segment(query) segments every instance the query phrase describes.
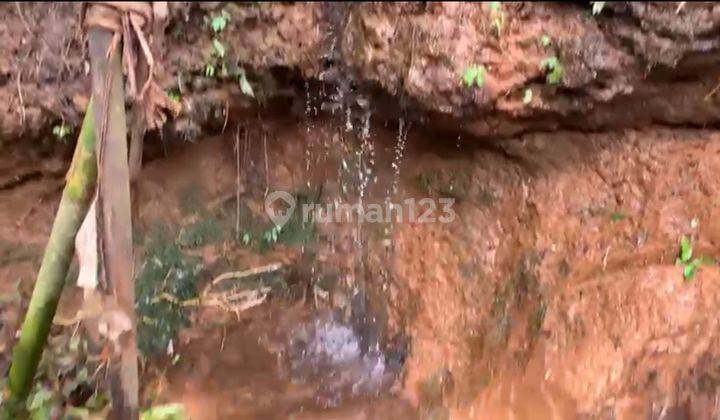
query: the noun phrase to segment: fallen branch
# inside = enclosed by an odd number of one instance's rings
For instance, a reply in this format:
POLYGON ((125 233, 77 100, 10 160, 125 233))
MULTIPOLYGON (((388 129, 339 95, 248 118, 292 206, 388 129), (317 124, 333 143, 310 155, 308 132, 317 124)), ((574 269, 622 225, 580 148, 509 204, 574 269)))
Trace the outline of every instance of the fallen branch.
POLYGON ((231 279, 240 279, 256 275, 280 270, 284 265, 280 263, 274 263, 267 265, 253 268, 241 271, 228 272, 220 275, 214 279, 208 287, 214 286, 223 281, 231 279))

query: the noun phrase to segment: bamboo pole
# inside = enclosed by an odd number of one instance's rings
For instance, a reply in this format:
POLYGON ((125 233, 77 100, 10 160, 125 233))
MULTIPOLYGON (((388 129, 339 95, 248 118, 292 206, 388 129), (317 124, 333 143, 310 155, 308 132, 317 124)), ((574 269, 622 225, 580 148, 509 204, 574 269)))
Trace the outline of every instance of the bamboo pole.
POLYGON ((85 216, 93 194, 96 181, 96 161, 93 101, 90 100, 77 142, 73 158, 56 216, 23 324, 19 340, 14 348, 12 362, 8 377, 8 383, 12 399, 18 403, 23 403, 28 396, 37 367, 43 351, 74 252, 75 237, 85 216))
POLYGON ((108 290, 116 304, 130 320, 133 328, 122 333, 119 349, 115 349, 119 356, 119 363, 113 363, 113 369, 110 374, 110 387, 112 398, 112 418, 131 419, 138 417, 138 395, 139 381, 138 377, 133 274, 131 209, 130 202, 130 177, 128 165, 127 131, 125 109, 125 99, 120 47, 116 45, 112 47, 113 32, 103 27, 91 26, 88 31, 89 54, 90 58, 93 95, 97 101, 95 124, 98 130, 98 168, 100 176, 98 182, 98 231, 102 269, 108 290))

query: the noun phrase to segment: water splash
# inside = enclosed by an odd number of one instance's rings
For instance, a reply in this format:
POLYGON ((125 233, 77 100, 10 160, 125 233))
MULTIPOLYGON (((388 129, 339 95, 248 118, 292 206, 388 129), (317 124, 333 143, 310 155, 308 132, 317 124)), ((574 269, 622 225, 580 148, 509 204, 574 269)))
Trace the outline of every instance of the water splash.
POLYGON ((316 398, 319 404, 326 407, 335 407, 341 404, 343 399, 364 396, 376 395, 391 384, 399 368, 387 358, 385 354, 375 349, 363 350, 362 339, 354 328, 329 316, 322 316, 300 326, 289 337, 286 351, 290 376, 299 380, 307 380, 318 381, 320 385, 316 398))

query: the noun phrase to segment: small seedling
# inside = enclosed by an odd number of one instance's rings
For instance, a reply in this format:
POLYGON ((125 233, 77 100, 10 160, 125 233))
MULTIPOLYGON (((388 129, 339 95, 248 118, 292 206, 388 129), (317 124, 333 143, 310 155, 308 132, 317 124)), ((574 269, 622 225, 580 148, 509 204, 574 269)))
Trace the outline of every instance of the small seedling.
POLYGON ((686 281, 692 280, 697 270, 701 265, 708 264, 714 264, 713 260, 705 256, 701 256, 693 259, 693 249, 689 239, 685 236, 682 236, 680 243, 680 250, 678 258, 676 260, 676 265, 683 267, 683 276, 686 281))
POLYGON ((604 7, 606 2, 598 1, 600 2, 591 2, 592 6, 592 14, 595 15, 599 15, 602 11, 604 7))
POLYGON ((206 77, 213 77, 215 74, 215 68, 213 64, 207 63, 209 64, 206 64, 204 71, 206 77))
POLYGON ((213 49, 212 54, 217 57, 221 59, 225 57, 225 47, 219 42, 217 38, 213 38, 212 43, 213 49))
POLYGON ((558 58, 553 56, 543 59, 540 64, 540 69, 549 71, 546 77, 546 83, 553 85, 558 84, 562 79, 564 75, 564 68, 558 59, 558 58))
POLYGON ((181 100, 181 95, 178 91, 174 90, 168 90, 167 93, 168 98, 174 102, 179 103, 181 100))
POLYGON ((531 103, 533 98, 533 93, 531 89, 529 88, 528 88, 524 91, 523 100, 523 104, 527 104, 526 105, 531 103))
POLYGON ((468 87, 472 87, 474 83, 479 87, 483 87, 485 83, 485 76, 487 72, 484 66, 473 65, 465 69, 463 76, 463 83, 468 87))
POLYGON ((242 93, 248 96, 253 97, 254 97, 254 92, 252 87, 248 81, 246 75, 244 68, 240 68, 238 72, 239 74, 238 73, 239 82, 242 93))
POLYGON ((548 47, 552 44, 551 39, 547 34, 543 34, 540 39, 539 42, 542 47, 548 47))
POLYGON ((218 33, 224 30, 231 16, 224 10, 218 15, 216 15, 211 18, 210 23, 211 28, 214 33, 218 33))
POLYGON ((277 242, 279 233, 281 232, 282 228, 282 226, 275 225, 274 227, 266 231, 265 232, 263 236, 265 241, 268 245, 271 245, 277 242))
POLYGON ((501 2, 490 2, 489 6, 491 13, 492 25, 496 32, 496 35, 499 37, 504 26, 505 22, 505 15, 502 10, 502 6, 501 2))
POLYGON ((621 221, 627 218, 628 217, 624 214, 619 212, 615 212, 610 215, 610 219, 613 221, 621 221))
POLYGON ((72 130, 63 123, 59 125, 54 126, 52 131, 55 136, 60 140, 64 140, 64 139, 71 131, 72 130))

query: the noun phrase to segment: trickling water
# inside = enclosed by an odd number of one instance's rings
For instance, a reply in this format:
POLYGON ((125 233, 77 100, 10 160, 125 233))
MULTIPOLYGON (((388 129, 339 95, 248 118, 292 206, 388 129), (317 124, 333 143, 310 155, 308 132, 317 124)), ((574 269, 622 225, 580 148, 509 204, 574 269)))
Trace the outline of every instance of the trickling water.
POLYGON ((370 120, 371 114, 368 110, 363 117, 362 129, 360 135, 360 148, 357 154, 358 156, 358 167, 359 191, 360 205, 365 197, 367 187, 373 173, 374 159, 374 148, 373 144, 370 140, 370 120))
POLYGON ((397 142, 394 149, 395 153, 394 159, 392 163, 393 175, 392 190, 388 192, 388 202, 391 194, 393 195, 397 193, 397 189, 399 178, 402 160, 404 153, 407 136, 407 131, 404 118, 400 118, 397 138, 397 142))

